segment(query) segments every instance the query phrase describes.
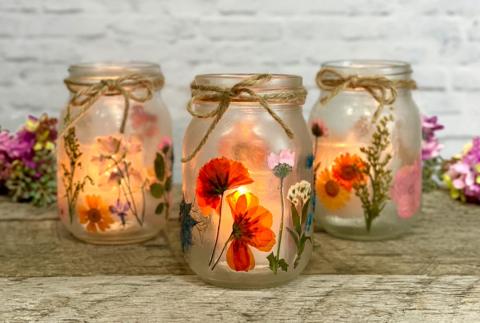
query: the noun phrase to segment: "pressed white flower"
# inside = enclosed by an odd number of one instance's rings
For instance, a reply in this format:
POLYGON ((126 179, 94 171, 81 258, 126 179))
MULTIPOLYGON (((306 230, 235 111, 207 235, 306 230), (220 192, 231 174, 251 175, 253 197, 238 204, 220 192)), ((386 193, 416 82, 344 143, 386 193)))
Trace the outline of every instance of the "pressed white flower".
POLYGON ((291 186, 288 191, 287 198, 291 203, 298 207, 300 203, 305 204, 310 197, 311 193, 311 187, 310 183, 304 180, 301 181, 291 186))

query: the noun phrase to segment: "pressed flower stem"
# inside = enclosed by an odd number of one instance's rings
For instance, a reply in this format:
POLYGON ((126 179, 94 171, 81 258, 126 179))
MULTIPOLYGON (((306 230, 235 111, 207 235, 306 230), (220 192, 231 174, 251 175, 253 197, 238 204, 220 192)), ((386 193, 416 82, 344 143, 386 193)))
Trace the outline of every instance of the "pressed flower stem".
POLYGON ((221 226, 222 212, 223 196, 224 194, 222 193, 220 197, 219 216, 219 220, 217 229, 215 242, 209 262, 209 266, 211 266, 214 256, 217 247, 219 236, 219 234, 221 226))
POLYGON ((228 244, 233 238, 233 230, 229 237, 225 243, 219 256, 215 262, 211 269, 213 271, 217 265, 221 258, 228 244))
POLYGON ((277 254, 276 256, 277 264, 280 259, 280 252, 282 239, 284 223, 284 207, 283 188, 283 184, 284 178, 281 178, 280 181, 280 189, 281 209, 281 218, 279 230, 279 239, 277 249, 277 254))

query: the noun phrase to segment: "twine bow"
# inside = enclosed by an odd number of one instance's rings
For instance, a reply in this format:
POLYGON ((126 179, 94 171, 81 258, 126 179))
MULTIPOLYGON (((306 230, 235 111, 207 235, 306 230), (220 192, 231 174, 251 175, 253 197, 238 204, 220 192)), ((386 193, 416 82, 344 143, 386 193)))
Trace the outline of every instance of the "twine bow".
POLYGON ((292 139, 294 135, 292 131, 286 124, 270 107, 268 102, 273 101, 285 103, 291 103, 300 101, 306 98, 306 89, 294 89, 283 90, 276 93, 262 94, 257 94, 251 87, 257 85, 263 84, 271 80, 272 74, 259 74, 248 78, 236 84, 230 88, 225 88, 209 85, 199 85, 194 82, 191 84, 192 96, 187 105, 187 111, 194 117, 202 119, 209 118, 214 118, 208 129, 197 146, 189 156, 182 158, 183 163, 187 162, 194 158, 207 141, 210 135, 217 125, 229 107, 232 100, 243 101, 257 101, 264 110, 281 126, 288 137, 292 139), (219 101, 218 106, 211 111, 204 113, 194 111, 193 106, 194 101, 219 101))
POLYGON ((65 125, 59 136, 62 137, 65 132, 79 121, 83 117, 99 98, 105 95, 122 95, 124 98, 124 105, 125 107, 121 125, 119 129, 120 133, 124 133, 130 105, 130 100, 142 103, 146 102, 152 98, 156 88, 161 88, 163 85, 163 79, 156 79, 148 78, 140 74, 132 74, 112 79, 103 79, 96 83, 92 84, 87 84, 78 82, 68 79, 64 81, 67 87, 72 94, 67 107, 67 113, 65 119, 65 125), (72 119, 71 112, 72 108, 78 108, 82 110, 72 119), (145 90, 137 94, 137 90, 145 90))
POLYGON ((329 92, 328 94, 320 99, 320 103, 324 105, 331 101, 333 98, 341 92, 348 89, 362 89, 370 94, 377 103, 378 105, 372 117, 372 122, 374 123, 382 113, 384 106, 393 104, 397 97, 397 89, 401 88, 408 89, 416 89, 416 83, 412 80, 391 80, 383 76, 363 76, 351 75, 345 76, 333 69, 327 68, 323 68, 317 73, 316 82, 319 88, 329 92))

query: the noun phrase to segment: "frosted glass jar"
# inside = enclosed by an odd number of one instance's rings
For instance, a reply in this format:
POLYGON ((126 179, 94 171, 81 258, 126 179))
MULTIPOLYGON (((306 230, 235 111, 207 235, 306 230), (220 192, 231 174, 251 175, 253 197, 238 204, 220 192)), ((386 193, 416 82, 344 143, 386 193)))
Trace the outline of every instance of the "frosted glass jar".
POLYGON ((58 208, 60 219, 68 230, 76 237, 87 242, 99 244, 118 244, 138 242, 154 237, 161 229, 169 212, 173 154, 171 135, 171 120, 167 109, 161 99, 160 92, 164 79, 159 66, 151 63, 100 63, 74 65, 69 68, 69 77, 64 81, 71 93, 70 102, 62 113, 58 149, 58 208))
POLYGON ((380 61, 361 60, 328 62, 322 65, 323 74, 316 77, 321 90, 321 97, 311 112, 309 123, 315 157, 315 193, 316 197, 315 212, 321 227, 331 234, 342 238, 364 240, 375 240, 395 237, 404 232, 421 209, 421 122, 418 108, 412 98, 410 89, 416 84, 410 79, 412 71, 408 63, 393 61, 380 61), (345 85, 344 81, 350 82, 334 95, 335 87, 345 85), (385 105, 382 109, 380 104, 383 99, 385 105))
MULTIPOLYGON (((308 262, 312 251, 312 216, 310 198, 312 173, 308 162, 312 152, 307 126, 301 112, 306 93, 303 88, 301 77, 289 75, 274 75, 248 86, 238 86, 239 82, 247 81, 256 76, 246 74, 219 75, 197 75, 192 86, 211 86, 223 89, 223 93, 231 99, 227 110, 194 158, 183 163, 183 200, 180 212, 182 226, 181 241, 186 260, 193 271, 206 281, 217 285, 234 288, 257 288, 277 285, 298 276, 308 262), (283 100, 267 99, 269 107, 293 134, 293 138, 289 138, 281 124, 272 117, 249 92, 266 97, 284 91, 295 93, 296 98, 283 100)), ((183 144, 183 158, 194 153, 215 117, 211 115, 207 118, 193 118, 186 131, 183 144)), ((203 97, 193 90, 192 113, 205 115, 218 109, 218 92, 207 91, 203 97)))

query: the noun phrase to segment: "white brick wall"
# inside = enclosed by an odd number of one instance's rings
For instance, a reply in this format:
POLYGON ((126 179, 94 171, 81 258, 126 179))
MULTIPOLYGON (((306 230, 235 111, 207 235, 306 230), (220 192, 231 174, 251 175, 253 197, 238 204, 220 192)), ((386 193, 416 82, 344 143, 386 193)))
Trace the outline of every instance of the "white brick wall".
POLYGON ((319 93, 314 84, 314 76, 322 61, 343 58, 382 58, 406 60, 412 62, 420 89, 415 94, 416 100, 424 113, 439 115, 448 128, 441 137, 446 144, 445 155, 453 154, 471 135, 479 134, 480 66, 480 2, 476 0, 432 0, 428 1, 408 0, 265 0, 261 1, 215 0, 88 0, 78 1, 56 0, 0 0, 0 125, 13 129, 20 125, 27 114, 45 111, 55 115, 65 102, 67 93, 62 82, 69 64, 80 61, 115 60, 146 60, 160 63, 168 81, 162 94, 174 117, 176 148, 179 152, 182 135, 189 118, 184 108, 188 95, 188 85, 195 74, 207 72, 280 72, 301 74, 310 92, 305 111, 306 116, 319 93))

